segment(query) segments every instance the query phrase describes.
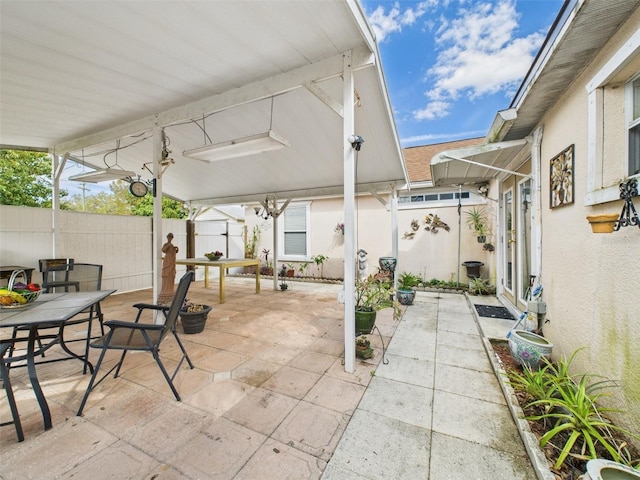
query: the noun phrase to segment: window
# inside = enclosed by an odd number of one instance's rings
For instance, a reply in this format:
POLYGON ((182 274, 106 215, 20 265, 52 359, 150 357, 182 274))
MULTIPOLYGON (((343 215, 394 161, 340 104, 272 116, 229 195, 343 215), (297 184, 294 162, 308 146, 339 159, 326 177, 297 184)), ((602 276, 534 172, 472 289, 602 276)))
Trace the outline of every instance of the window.
POLYGON ((628 132, 629 130, 628 139, 629 171, 629 175, 634 175, 640 173, 640 77, 630 82, 630 87, 627 88, 627 91, 630 96, 629 103, 631 106, 629 113, 628 132))
POLYGON ((279 219, 280 225, 279 252, 279 256, 292 260, 298 259, 302 260, 307 258, 309 249, 309 215, 310 203, 297 203, 289 205, 279 219))
POLYGON ((397 203, 407 206, 419 206, 415 204, 442 203, 446 205, 451 204, 457 204, 457 200, 460 196, 461 199, 470 199, 470 192, 441 192, 439 193, 405 195, 400 195, 397 203))

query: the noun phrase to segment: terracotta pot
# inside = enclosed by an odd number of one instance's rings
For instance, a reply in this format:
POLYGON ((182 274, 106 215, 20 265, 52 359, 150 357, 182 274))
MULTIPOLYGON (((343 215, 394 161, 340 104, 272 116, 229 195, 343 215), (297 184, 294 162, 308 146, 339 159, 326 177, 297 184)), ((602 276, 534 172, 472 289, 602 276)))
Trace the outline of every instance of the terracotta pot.
POLYGON ((594 233, 612 233, 614 230, 615 223, 618 219, 618 214, 601 214, 599 215, 594 215, 586 217, 591 225, 592 231, 594 233))

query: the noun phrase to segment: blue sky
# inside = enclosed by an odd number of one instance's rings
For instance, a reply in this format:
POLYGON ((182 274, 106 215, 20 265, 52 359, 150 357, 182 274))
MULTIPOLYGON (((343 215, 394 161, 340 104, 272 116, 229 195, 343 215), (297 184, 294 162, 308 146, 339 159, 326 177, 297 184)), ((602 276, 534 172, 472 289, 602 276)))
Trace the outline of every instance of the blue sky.
POLYGON ((390 98, 402 147, 431 144, 484 136, 491 124, 497 111, 508 108, 514 94, 536 55, 562 5, 563 0, 452 0, 398 1, 360 0, 376 34, 390 98))

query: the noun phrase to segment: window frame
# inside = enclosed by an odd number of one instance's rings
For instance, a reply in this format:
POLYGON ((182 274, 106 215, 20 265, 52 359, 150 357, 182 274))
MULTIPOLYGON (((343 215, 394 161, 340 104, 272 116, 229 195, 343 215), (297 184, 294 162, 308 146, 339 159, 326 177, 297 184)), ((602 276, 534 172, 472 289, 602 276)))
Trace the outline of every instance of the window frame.
MULTIPOLYGON (((310 256, 311 220, 311 201, 304 201, 300 202, 291 202, 284 211, 278 218, 278 261, 310 261, 310 256), (287 255, 284 253, 285 249, 285 238, 284 217, 288 209, 295 206, 305 206, 305 232, 306 236, 305 241, 305 245, 306 255, 287 255)), ((278 208, 283 207, 280 204, 278 208)))
MULTIPOLYGON (((590 206, 618 200, 619 196, 619 184, 604 186, 597 185, 602 173, 602 146, 604 133, 602 122, 604 114, 604 89, 608 84, 629 62, 632 58, 640 54, 640 31, 636 31, 611 57, 586 85, 588 117, 587 166, 587 193, 584 201, 585 205, 590 206)), ((629 138, 627 129, 625 142, 624 167, 627 173, 624 180, 632 178, 640 178, 640 174, 630 175, 629 138)), ((629 102, 629 96, 625 93, 625 115, 628 116, 629 102)), ((631 82, 635 75, 626 82, 631 82)))

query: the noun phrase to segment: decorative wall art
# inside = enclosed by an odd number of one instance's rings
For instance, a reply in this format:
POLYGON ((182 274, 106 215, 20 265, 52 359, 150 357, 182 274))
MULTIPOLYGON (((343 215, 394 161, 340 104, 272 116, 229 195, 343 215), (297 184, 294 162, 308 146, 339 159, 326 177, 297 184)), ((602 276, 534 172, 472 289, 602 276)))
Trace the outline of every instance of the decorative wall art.
POLYGON ((574 201, 574 146, 573 144, 551 159, 550 164, 550 208, 553 208, 573 203, 574 201))

